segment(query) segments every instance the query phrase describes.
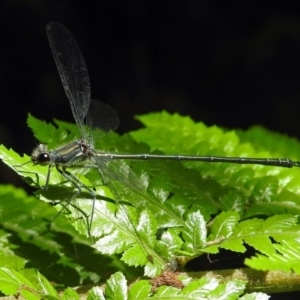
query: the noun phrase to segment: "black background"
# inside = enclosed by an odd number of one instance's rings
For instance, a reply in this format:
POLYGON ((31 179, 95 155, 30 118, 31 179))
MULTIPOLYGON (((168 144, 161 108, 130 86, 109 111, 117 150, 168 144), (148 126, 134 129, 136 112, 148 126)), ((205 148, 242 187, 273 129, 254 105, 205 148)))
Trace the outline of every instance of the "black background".
MULTIPOLYGON (((118 111, 121 122, 119 133, 138 128, 139 124, 133 119, 134 115, 165 109, 169 111, 191 116, 194 120, 231 128, 247 128, 255 124, 261 124, 270 129, 299 137, 300 63, 300 7, 281 1, 258 2, 244 1, 228 3, 224 1, 149 1, 32 1, 17 0, 0 2, 0 74, 1 96, 0 142, 22 154, 29 154, 36 143, 25 123, 29 112, 39 118, 50 121, 54 118, 73 121, 71 111, 56 69, 45 31, 46 24, 51 21, 61 22, 72 32, 80 47, 89 69, 93 97, 112 105, 118 111)), ((13 182, 19 186, 21 180, 1 164, 1 182, 13 182)))

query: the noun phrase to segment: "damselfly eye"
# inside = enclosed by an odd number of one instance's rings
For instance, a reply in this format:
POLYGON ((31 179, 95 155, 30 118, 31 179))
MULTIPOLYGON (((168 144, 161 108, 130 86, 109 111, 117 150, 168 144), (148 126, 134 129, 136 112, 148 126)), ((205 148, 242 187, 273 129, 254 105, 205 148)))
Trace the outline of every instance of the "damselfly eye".
POLYGON ((50 157, 49 153, 42 153, 38 155, 38 160, 37 160, 40 165, 47 165, 50 161, 50 157))

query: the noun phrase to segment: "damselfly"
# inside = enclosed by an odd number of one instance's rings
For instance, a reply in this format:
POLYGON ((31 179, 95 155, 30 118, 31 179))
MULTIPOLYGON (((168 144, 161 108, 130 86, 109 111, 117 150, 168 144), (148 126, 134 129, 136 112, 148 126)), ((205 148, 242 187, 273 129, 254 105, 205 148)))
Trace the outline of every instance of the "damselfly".
POLYGON ((54 166, 60 174, 68 181, 75 185, 78 191, 72 198, 71 201, 80 193, 82 189, 86 189, 93 197, 95 202, 95 195, 93 190, 85 185, 74 175, 66 169, 73 167, 97 168, 104 184, 108 184, 108 180, 106 175, 107 167, 103 162, 120 159, 141 160, 157 160, 194 161, 243 164, 253 164, 291 168, 292 167, 300 167, 300 162, 291 160, 286 158, 255 158, 233 157, 209 156, 174 155, 152 154, 129 154, 101 153, 94 148, 93 137, 89 128, 94 128, 98 127, 106 132, 117 129, 119 121, 117 114, 111 107, 101 102, 90 99, 90 83, 87 68, 83 57, 75 40, 70 32, 62 25, 56 22, 52 22, 47 25, 47 32, 50 44, 59 74, 72 109, 73 115, 79 129, 81 138, 60 148, 55 150, 48 150, 46 145, 40 144, 32 153, 31 159, 34 164, 49 165, 46 179, 45 188, 49 185, 51 169, 54 166))

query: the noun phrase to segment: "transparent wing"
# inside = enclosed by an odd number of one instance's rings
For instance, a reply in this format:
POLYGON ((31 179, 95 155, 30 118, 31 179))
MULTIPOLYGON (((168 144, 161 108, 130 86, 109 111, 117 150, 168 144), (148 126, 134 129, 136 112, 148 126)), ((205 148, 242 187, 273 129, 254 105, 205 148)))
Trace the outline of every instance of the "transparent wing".
POLYGON ((84 59, 76 42, 72 35, 62 24, 56 22, 52 22, 47 25, 47 31, 48 37, 57 68, 66 93, 69 99, 74 118, 78 126, 82 136, 86 137, 84 126, 84 119, 88 111, 90 103, 90 83, 87 68, 84 59))
POLYGON ((91 98, 90 107, 86 118, 86 122, 89 127, 93 129, 99 128, 103 130, 104 132, 113 131, 118 127, 119 123, 119 119, 118 115, 114 109, 110 106, 100 101, 95 100, 91 98))

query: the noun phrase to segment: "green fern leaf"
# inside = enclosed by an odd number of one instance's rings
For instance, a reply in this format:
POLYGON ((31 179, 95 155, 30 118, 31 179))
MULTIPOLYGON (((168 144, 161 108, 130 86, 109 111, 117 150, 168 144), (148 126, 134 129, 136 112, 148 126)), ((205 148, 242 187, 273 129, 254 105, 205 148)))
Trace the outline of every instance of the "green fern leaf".
POLYGON ((299 260, 300 258, 300 248, 298 240, 298 234, 293 235, 295 236, 290 236, 290 239, 283 240, 279 243, 274 245, 274 249, 273 253, 268 255, 258 254, 250 259, 245 259, 245 264, 252 268, 259 270, 281 270, 287 272, 293 271, 298 274, 300 274, 299 260))
MULTIPOLYGON (((67 169, 89 189, 79 193, 75 187, 52 168, 48 190, 40 189, 36 193, 40 199, 60 204, 59 212, 68 217, 78 231, 86 234, 89 222, 93 223, 89 233, 93 240, 96 248, 100 253, 108 255, 121 254, 123 262, 129 266, 144 266, 144 274, 153 277, 173 262, 178 253, 189 258, 208 253, 216 253, 222 248, 237 252, 245 252, 245 242, 268 257, 279 253, 276 247, 292 239, 298 241, 295 217, 300 211, 300 198, 298 185, 300 178, 300 170, 252 165, 240 165, 221 163, 212 164, 200 162, 103 160, 104 179, 94 169, 71 166, 67 169), (110 184, 104 186, 103 180, 109 179, 110 184), (90 194, 93 189, 96 200, 90 194), (214 215, 214 220, 207 225, 214 215)), ((258 138, 256 144, 251 132, 230 131, 193 122, 190 118, 164 112, 138 117, 147 128, 121 136, 111 133, 96 140, 95 148, 104 153, 153 153, 260 157, 287 156, 294 159, 300 151, 300 142, 284 137, 286 148, 282 145, 274 152, 279 136, 270 137, 269 144, 264 142, 264 136, 269 134, 261 130, 257 132, 258 138), (291 145, 294 149, 290 156, 288 150, 291 145)), ((30 116, 28 121, 36 137, 45 142, 51 141, 50 145, 56 149, 62 144, 74 139, 78 133, 77 126, 56 120, 56 126, 41 122, 30 116)), ((49 168, 24 163, 30 161, 29 157, 21 157, 2 146, 0 150, 1 158, 32 185, 42 188, 45 184, 49 168)))
POLYGON ((120 272, 118 272, 114 274, 107 280, 107 284, 105 290, 105 294, 106 298, 110 299, 123 300, 127 299, 127 282, 125 276, 120 272))

